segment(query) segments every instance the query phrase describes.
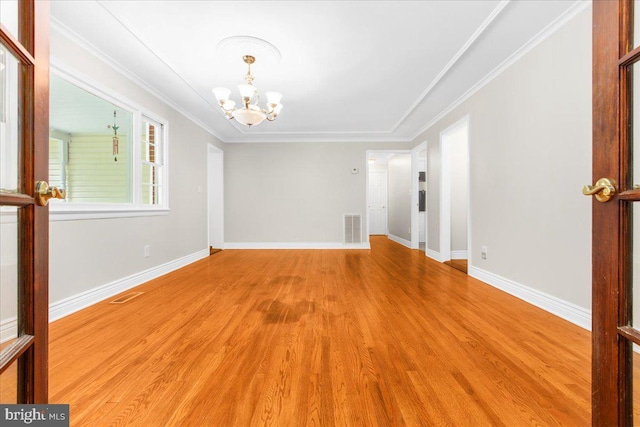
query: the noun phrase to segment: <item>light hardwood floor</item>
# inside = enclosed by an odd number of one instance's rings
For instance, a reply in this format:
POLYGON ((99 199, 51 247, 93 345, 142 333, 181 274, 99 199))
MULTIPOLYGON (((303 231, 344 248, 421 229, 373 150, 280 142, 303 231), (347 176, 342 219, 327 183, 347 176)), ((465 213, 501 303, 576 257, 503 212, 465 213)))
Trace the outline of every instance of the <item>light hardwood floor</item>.
POLYGON ((394 426, 398 425, 503 426, 585 426, 590 424, 590 333, 438 262, 381 237, 372 238, 372 250, 227 250, 134 289, 146 293, 123 305, 100 303, 50 325, 50 401, 70 404, 73 426, 305 426, 394 426))
POLYGON ((464 259, 454 259, 445 262, 443 263, 447 265, 460 271, 464 273, 468 273, 468 260, 464 259))

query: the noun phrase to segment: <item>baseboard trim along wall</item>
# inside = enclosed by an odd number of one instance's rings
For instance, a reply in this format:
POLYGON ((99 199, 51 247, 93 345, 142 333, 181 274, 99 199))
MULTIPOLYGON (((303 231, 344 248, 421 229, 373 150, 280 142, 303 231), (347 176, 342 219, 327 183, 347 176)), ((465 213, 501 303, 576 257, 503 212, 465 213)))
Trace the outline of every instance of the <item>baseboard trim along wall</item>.
POLYGON ((591 331, 591 311, 564 300, 497 275, 473 266, 469 266, 468 271, 468 275, 499 289, 542 309, 560 317, 585 329, 591 331))
POLYGON ((443 262, 441 260, 441 254, 437 251, 430 249, 427 248, 426 252, 426 256, 439 262, 443 262))
POLYGON ((224 249, 366 249, 370 249, 370 243, 359 243, 349 244, 338 242, 224 242, 224 249))
MULTIPOLYGON (((127 290, 190 264, 194 262, 209 256, 209 250, 205 249, 200 251, 149 269, 97 287, 92 289, 55 302, 49 305, 49 321, 52 322, 73 313, 127 290)), ((0 336, 0 342, 4 342, 16 336, 17 332, 17 322, 15 317, 0 322, 2 333, 0 336)))
MULTIPOLYGON (((205 249, 175 260, 126 277, 50 304, 49 309, 49 322, 54 321, 104 300, 117 294, 154 279, 209 256, 209 250, 205 249)), ((590 331, 591 327, 591 312, 587 309, 487 271, 474 266, 469 266, 468 275, 514 296, 590 331)), ((357 244, 329 243, 237 243, 225 243, 225 249, 371 249, 368 243, 357 244)), ((16 317, 0 321, 0 343, 15 337, 17 333, 17 326, 16 317)), ((440 262, 440 253, 427 248, 426 256, 440 262)), ((389 235, 390 239, 407 246, 409 242, 396 236, 389 235)))
POLYGON ((461 250, 463 251, 451 251, 451 258, 454 259, 467 259, 467 251, 465 250, 461 250))
POLYGON ((15 316, 10 318, 0 321, 0 343, 3 343, 7 341, 16 337, 17 335, 17 320, 15 316))
POLYGON ((73 296, 56 302, 50 305, 50 322, 54 321, 87 307, 122 292, 183 267, 201 259, 205 258, 209 256, 209 250, 205 249, 135 274, 126 277, 73 296))
POLYGON ((410 241, 394 235, 390 234, 388 234, 388 238, 393 241, 398 243, 411 249, 411 243, 410 241))

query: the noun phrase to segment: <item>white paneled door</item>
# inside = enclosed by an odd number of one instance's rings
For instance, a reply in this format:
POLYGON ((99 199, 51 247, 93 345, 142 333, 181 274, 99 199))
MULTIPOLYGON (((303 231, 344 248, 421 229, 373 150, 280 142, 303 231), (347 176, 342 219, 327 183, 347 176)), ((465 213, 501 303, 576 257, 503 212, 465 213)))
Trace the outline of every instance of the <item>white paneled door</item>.
POLYGON ((369 177, 369 235, 387 235, 387 171, 371 171, 369 177))

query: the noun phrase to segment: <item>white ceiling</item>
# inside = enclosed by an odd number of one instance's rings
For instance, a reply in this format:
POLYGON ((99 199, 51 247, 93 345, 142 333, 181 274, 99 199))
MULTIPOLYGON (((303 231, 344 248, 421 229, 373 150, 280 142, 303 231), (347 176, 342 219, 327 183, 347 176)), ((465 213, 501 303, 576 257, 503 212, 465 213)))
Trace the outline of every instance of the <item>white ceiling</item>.
POLYGON ((306 1, 249 2, 233 1, 59 1, 51 3, 53 30, 78 39, 96 49, 104 57, 170 102, 225 142, 348 141, 409 141, 429 122, 563 15, 581 6, 574 1, 306 1), (283 93, 283 111, 275 122, 267 122, 250 129, 228 120, 220 113, 210 88, 223 85, 232 89, 232 99, 239 101, 236 88, 246 71, 241 59, 220 58, 215 48, 219 41, 231 35, 249 35, 267 40, 278 48, 282 56, 279 64, 268 64, 258 58, 252 69, 254 84, 262 94, 270 89, 283 93))

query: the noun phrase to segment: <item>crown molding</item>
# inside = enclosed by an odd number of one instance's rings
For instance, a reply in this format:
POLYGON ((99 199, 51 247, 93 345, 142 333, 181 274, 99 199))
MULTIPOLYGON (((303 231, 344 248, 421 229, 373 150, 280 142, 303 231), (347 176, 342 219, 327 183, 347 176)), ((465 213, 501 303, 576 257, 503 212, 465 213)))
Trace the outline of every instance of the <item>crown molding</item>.
MULTIPOLYGON (((495 20, 512 0, 502 0, 485 19, 482 23, 398 121, 390 131, 325 131, 311 132, 307 131, 297 132, 293 131, 283 132, 256 132, 241 128, 234 123, 229 123, 239 135, 225 138, 209 125, 191 113, 162 92, 149 84, 140 77, 61 22, 56 17, 51 16, 51 29, 57 31, 89 52, 119 73, 157 98, 212 135, 223 143, 274 143, 363 142, 380 143, 397 142, 401 143, 412 142, 481 89, 578 14, 591 6, 591 0, 578 0, 559 17, 533 37, 529 41, 490 72, 427 123, 410 136, 394 136, 394 132, 399 128, 424 100, 433 89, 495 20)), ((159 55, 136 34, 121 21, 115 15, 102 1, 96 2, 147 50, 161 62, 194 93, 215 111, 219 109, 211 104, 166 60, 159 55)))
POLYGON ((146 82, 113 58, 98 48, 83 37, 68 27, 53 16, 50 16, 50 30, 58 32, 78 45, 85 50, 89 52, 117 72, 154 96, 215 137, 221 141, 225 142, 224 138, 210 126, 194 116, 184 108, 175 102, 167 96, 146 82))
POLYGON ((592 5, 592 0, 577 0, 574 4, 555 20, 540 31, 534 36, 524 45, 486 75, 452 103, 412 135, 409 139, 413 141, 433 126, 489 83, 513 65, 519 60, 575 17, 592 5))
POLYGON ((293 136, 285 137, 278 137, 275 133, 276 137, 268 138, 251 139, 246 137, 229 138, 223 142, 228 143, 303 143, 360 143, 364 142, 369 143, 410 143, 412 139, 405 137, 350 137, 315 138, 313 137, 297 137, 293 136))
POLYGON ((493 10, 475 31, 471 36, 453 57, 433 80, 427 88, 422 93, 399 120, 392 129, 391 132, 395 131, 413 112, 423 101, 432 90, 474 43, 479 38, 510 2, 510 0, 503 0, 493 10))
POLYGON ((212 104, 210 99, 208 99, 200 94, 180 72, 171 64, 169 60, 162 56, 155 50, 150 47, 141 37, 128 26, 106 5, 104 1, 97 0, 97 2, 121 27, 135 38, 144 48, 161 62, 187 86, 192 92, 213 109, 219 109, 217 104, 212 104))

